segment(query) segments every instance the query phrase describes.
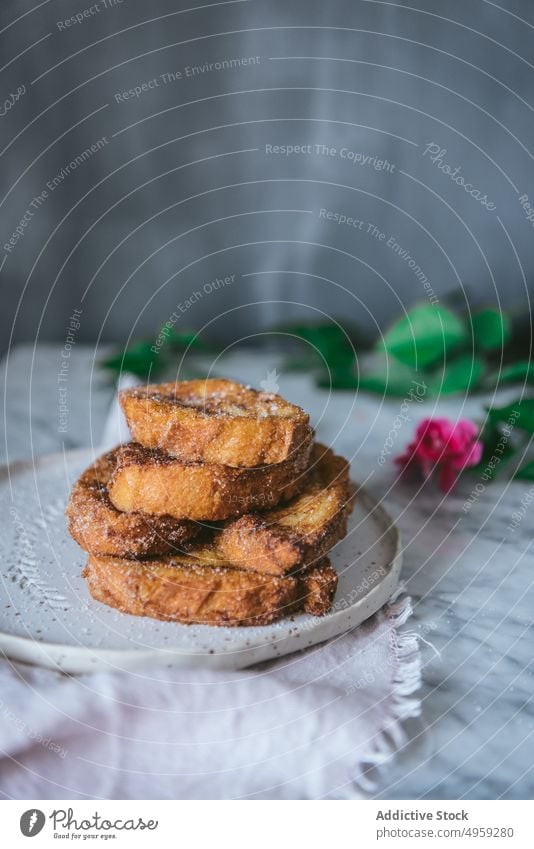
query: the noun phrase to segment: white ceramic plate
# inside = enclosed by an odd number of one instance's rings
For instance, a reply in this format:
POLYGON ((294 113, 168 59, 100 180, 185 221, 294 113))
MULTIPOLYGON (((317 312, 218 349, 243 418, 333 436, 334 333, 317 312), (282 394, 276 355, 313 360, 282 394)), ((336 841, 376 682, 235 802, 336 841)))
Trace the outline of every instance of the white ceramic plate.
POLYGON ((174 664, 237 669, 308 647, 354 628, 378 610, 391 596, 397 585, 401 562, 399 536, 393 521, 364 489, 359 490, 347 537, 336 546, 330 558, 341 576, 333 610, 323 618, 300 614, 269 626, 237 627, 188 626, 125 615, 91 599, 81 574, 86 555, 67 534, 64 511, 71 483, 93 460, 92 452, 85 450, 52 455, 32 462, 16 463, 0 470, 0 551, 1 559, 0 622, 0 648, 9 658, 76 673, 103 669, 131 669, 147 664, 174 664))

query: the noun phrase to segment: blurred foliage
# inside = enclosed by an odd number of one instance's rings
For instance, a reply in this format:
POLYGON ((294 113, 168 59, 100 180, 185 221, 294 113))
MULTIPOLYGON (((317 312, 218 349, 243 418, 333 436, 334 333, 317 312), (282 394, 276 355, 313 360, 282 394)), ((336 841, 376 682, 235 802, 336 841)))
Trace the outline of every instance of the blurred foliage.
POLYGON ((384 335, 382 341, 386 351, 400 361, 414 369, 431 367, 437 363, 441 362, 459 348, 467 346, 469 335, 467 325, 451 311, 445 307, 428 303, 416 306, 394 323, 384 335))
MULTIPOLYGON (((514 456, 519 455, 521 461, 529 451, 534 433, 534 398, 518 398, 517 400, 501 407, 494 407, 486 408, 486 419, 480 437, 484 447, 483 457, 475 470, 482 471, 491 479, 497 477, 506 467, 514 456)), ((529 458, 514 472, 514 477, 525 480, 534 480, 534 461, 529 458)))
POLYGON ((416 305, 393 323, 373 346, 358 344, 355 331, 345 331, 339 324, 287 325, 280 329, 300 342, 300 350, 285 362, 285 370, 304 370, 313 374, 319 386, 332 389, 365 390, 384 395, 405 396, 413 382, 425 383, 427 398, 481 390, 487 391, 509 383, 534 384, 534 364, 527 360, 511 361, 508 350, 513 342, 510 317, 496 309, 484 309, 467 317, 443 305, 425 303, 416 305))
MULTIPOLYGON (((487 393, 512 384, 520 384, 523 394, 534 382, 534 364, 530 360, 530 347, 513 338, 511 317, 495 309, 484 309, 467 316, 446 306, 423 303, 415 306, 393 323, 373 346, 358 345, 356 332, 347 333, 337 324, 302 325, 286 326, 283 331, 299 340, 301 351, 286 361, 285 370, 297 368, 312 373, 319 388, 371 392, 384 396, 409 397, 414 385, 424 388, 424 397, 428 399, 479 391, 487 393)), ((488 409, 480 437, 484 447, 482 460, 473 471, 483 472, 485 480, 492 480, 506 468, 514 456, 527 456, 534 434, 534 399, 522 397, 513 403, 488 409)), ((534 480, 534 460, 526 460, 515 474, 517 479, 534 480)))

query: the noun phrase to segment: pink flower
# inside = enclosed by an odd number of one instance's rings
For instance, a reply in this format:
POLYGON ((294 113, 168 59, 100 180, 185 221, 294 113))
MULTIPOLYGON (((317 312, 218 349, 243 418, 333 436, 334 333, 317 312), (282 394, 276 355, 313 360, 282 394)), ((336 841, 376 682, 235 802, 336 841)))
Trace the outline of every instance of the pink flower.
POLYGON ((438 468, 438 477, 440 488, 445 492, 449 492, 455 484, 459 474, 465 468, 476 465, 481 459, 483 448, 482 443, 477 440, 478 428, 474 423, 468 420, 461 420, 454 422, 446 418, 424 419, 417 428, 415 440, 409 444, 404 454, 395 459, 402 468, 417 462, 426 478, 430 477, 434 469, 438 468))

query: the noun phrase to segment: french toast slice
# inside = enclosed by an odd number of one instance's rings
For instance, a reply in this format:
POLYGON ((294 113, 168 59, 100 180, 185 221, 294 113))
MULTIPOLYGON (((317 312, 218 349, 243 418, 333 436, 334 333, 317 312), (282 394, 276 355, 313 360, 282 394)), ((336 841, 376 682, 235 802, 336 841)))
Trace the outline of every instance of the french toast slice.
MULTIPOLYGON (((327 557, 316 558, 312 566, 302 568, 288 577, 298 580, 300 586, 299 597, 299 608, 308 613, 319 616, 327 613, 332 603, 337 588, 338 578, 336 570, 332 567, 327 557)), ((234 564, 229 563, 219 547, 217 534, 210 539, 203 542, 196 543, 182 560, 204 567, 223 567, 235 571, 243 571, 259 575, 263 577, 287 580, 285 576, 275 576, 267 574, 261 574, 261 571, 253 561, 236 569, 234 564)))
POLYGON ((347 533, 347 520, 352 508, 354 493, 349 477, 349 463, 325 446, 317 443, 312 450, 309 470, 301 493, 282 506, 276 507, 263 513, 248 514, 227 523, 216 536, 216 543, 224 558, 238 568, 251 569, 267 574, 282 576, 323 557, 347 533))
POLYGON ((178 550, 198 535, 201 525, 185 520, 177 520, 169 516, 153 516, 141 513, 126 513, 118 511, 110 501, 107 486, 117 464, 118 449, 114 449, 97 459, 95 463, 84 471, 72 489, 66 512, 70 534, 83 549, 95 554, 122 557, 142 557, 166 554, 178 550))
POLYGON ((158 448, 181 459, 241 467, 251 467, 282 462, 299 452, 301 445, 310 439, 312 432, 307 414, 300 408, 271 393, 261 392, 229 380, 219 379, 204 379, 152 385, 124 390, 118 395, 134 441, 148 448, 158 448))
POLYGON ((157 449, 147 449, 136 443, 128 443, 120 448, 117 455, 117 465, 108 485, 109 498, 119 511, 171 516, 177 519, 202 520, 220 520, 238 516, 253 510, 270 508, 282 501, 293 497, 302 487, 312 445, 310 439, 282 463, 254 468, 240 468, 208 463, 183 461, 157 449))
POLYGON ((91 595, 97 600, 131 615, 146 616, 162 620, 218 626, 239 626, 266 625, 299 610, 321 616, 328 612, 337 587, 337 575, 326 559, 318 564, 304 577, 289 577, 281 578, 230 568, 212 551, 207 551, 204 560, 183 555, 166 557, 158 560, 136 561, 90 555, 84 573, 91 595))

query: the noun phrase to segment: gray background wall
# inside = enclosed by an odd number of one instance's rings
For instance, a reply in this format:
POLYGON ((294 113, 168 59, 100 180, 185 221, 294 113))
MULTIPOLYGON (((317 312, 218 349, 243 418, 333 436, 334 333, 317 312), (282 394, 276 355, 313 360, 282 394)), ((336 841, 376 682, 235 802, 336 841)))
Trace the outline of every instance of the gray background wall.
POLYGON ((182 310, 179 326, 207 327, 213 338, 232 341, 297 315, 310 319, 325 314, 361 325, 372 334, 412 302, 455 294, 470 306, 500 302, 526 317, 534 260, 532 227, 518 198, 527 193, 533 205, 533 67, 534 7, 526 0, 500 4, 476 0, 411 4, 336 0, 324 2, 250 0, 224 3, 122 2, 49 0, 33 10, 31 3, 3 1, 0 13, 0 102, 25 89, 0 119, 2 341, 64 338, 67 319, 75 308, 83 310, 78 340, 120 340, 153 333, 173 312, 182 310), (446 163, 496 206, 490 210, 437 166, 446 163), (266 145, 311 145, 311 152, 286 155, 266 153, 266 145), (359 229, 321 218, 321 208, 360 220, 359 229), (208 294, 205 283, 233 275, 236 280, 208 294), (14 246, 8 243, 27 210, 33 212, 14 246), (218 62, 222 65, 188 77, 185 68, 218 62), (447 151, 434 164, 425 150, 429 143, 447 151), (76 164, 76 157, 104 136, 101 148, 76 164), (144 83, 145 91, 126 100, 117 95, 144 83), (387 160, 391 167, 376 170, 363 157, 387 160), (51 192, 45 187, 63 168, 63 178, 51 192), (387 244, 391 236, 406 253, 398 254, 387 244), (340 156, 343 147, 353 152, 359 163, 340 156), (336 149, 331 155, 316 152, 315 144, 336 149), (63 20, 80 13, 82 20, 67 27, 63 20), (181 71, 181 80, 162 77, 181 71), (234 61, 259 56, 253 64, 234 61))

